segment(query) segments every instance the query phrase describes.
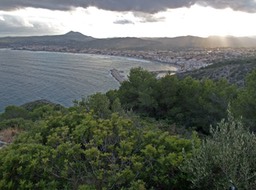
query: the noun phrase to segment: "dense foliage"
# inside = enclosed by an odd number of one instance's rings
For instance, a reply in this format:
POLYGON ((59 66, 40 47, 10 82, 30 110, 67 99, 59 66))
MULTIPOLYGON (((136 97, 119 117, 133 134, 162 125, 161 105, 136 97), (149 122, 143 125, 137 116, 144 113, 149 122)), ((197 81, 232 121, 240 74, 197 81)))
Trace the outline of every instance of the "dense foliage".
POLYGON ((159 79, 153 74, 140 68, 136 68, 131 70, 128 80, 122 83, 118 90, 111 90, 105 94, 97 93, 74 103, 74 107, 66 108, 47 102, 33 103, 22 106, 8 106, 0 116, 0 138, 2 130, 15 129, 20 133, 14 142, 0 150, 0 189, 113 189, 185 189, 226 189, 231 185, 229 180, 240 189, 252 189, 256 186, 255 177, 256 167, 255 163, 256 145, 256 137, 249 130, 255 130, 256 114, 255 96, 256 92, 256 70, 247 76, 245 88, 238 88, 224 80, 214 81, 208 79, 198 80, 189 77, 181 79, 171 74, 159 79), (193 130, 197 131, 203 140, 199 139, 193 130), (228 107, 232 114, 227 114, 228 107))
POLYGON ((242 116, 242 120, 245 124, 245 125, 249 127, 253 130, 256 131, 256 70, 253 71, 253 72, 246 77, 246 84, 244 88, 239 91, 238 97, 236 101, 234 101, 233 106, 233 113, 234 113, 236 117, 238 117, 242 116))
POLYGON ((183 79, 179 79, 175 76, 169 75, 157 80, 153 74, 140 68, 136 68, 131 70, 128 81, 123 82, 117 93, 124 108, 129 110, 130 109, 138 113, 142 116, 146 116, 167 120, 171 123, 175 123, 179 125, 195 129, 208 134, 210 125, 216 125, 221 119, 226 118, 226 112, 228 105, 237 95, 237 88, 234 86, 229 84, 224 80, 222 80, 215 82, 211 80, 205 80, 201 81, 193 79, 190 77, 183 79))
POLYGON ((0 151, 0 189, 106 189, 136 189, 137 185, 141 189, 147 189, 151 188, 156 189, 181 189, 186 184, 186 180, 183 174, 178 167, 183 161, 183 151, 189 153, 192 148, 192 141, 170 135, 149 124, 145 124, 139 121, 129 119, 125 119, 115 114, 107 119, 95 118, 94 112, 72 110, 57 114, 39 122, 36 127, 25 132, 20 135, 13 144, 0 151))
POLYGON ((255 173, 256 169, 256 136, 243 126, 241 122, 234 119, 230 114, 228 120, 225 122, 224 120, 219 123, 217 128, 211 130, 211 136, 204 141, 199 149, 194 149, 192 158, 188 159, 184 167, 184 168, 190 176, 191 181, 194 189, 209 189, 207 190, 226 189, 230 186, 233 185, 239 189, 254 190, 256 186, 256 177, 255 173))

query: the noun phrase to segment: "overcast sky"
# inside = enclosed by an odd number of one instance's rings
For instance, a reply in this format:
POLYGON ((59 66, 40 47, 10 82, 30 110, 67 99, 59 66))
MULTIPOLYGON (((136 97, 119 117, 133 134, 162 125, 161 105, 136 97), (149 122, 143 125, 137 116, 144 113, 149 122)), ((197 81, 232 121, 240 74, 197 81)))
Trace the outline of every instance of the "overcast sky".
POLYGON ((63 34, 70 31, 77 31, 87 35, 100 38, 113 37, 167 37, 184 36, 189 35, 206 37, 211 35, 256 36, 256 29, 255 25, 256 17, 256 0, 40 0, 0 0, 0 36, 15 36, 44 35, 63 34))

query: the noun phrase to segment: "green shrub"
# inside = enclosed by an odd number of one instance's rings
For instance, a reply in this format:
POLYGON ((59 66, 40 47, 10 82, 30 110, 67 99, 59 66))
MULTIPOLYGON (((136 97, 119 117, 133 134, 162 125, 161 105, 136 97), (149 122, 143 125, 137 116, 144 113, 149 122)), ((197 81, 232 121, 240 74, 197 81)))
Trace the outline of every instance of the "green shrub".
POLYGON ((192 158, 186 160, 186 164, 183 168, 190 176, 190 180, 193 184, 193 188, 198 189, 207 189, 211 190, 222 189, 228 189, 231 180, 239 189, 253 190, 256 186, 256 136, 243 126, 241 122, 236 120, 229 113, 229 117, 227 121, 221 121, 216 129, 211 128, 211 136, 206 138, 199 149, 194 149, 192 158))

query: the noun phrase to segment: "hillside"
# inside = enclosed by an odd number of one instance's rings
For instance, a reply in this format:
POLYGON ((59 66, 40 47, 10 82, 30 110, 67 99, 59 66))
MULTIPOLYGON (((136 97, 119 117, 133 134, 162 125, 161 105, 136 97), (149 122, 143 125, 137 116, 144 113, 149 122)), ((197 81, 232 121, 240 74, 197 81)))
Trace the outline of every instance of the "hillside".
POLYGON ((224 37, 213 36, 206 38, 197 37, 193 36, 186 36, 171 38, 134 38, 130 37, 122 38, 113 38, 99 39, 84 35, 78 32, 72 31, 64 35, 44 36, 18 37, 8 37, 0 38, 0 48, 12 48, 35 45, 40 46, 52 46, 73 48, 80 49, 86 48, 105 49, 120 49, 143 50, 164 50, 180 48, 204 48, 227 47, 256 47, 256 38, 250 38, 246 37, 240 38, 229 36, 224 38, 224 37))
POLYGON ((10 37, 0 38, 0 47, 11 47, 9 48, 16 47, 34 45, 41 45, 48 46, 46 45, 64 46, 62 45, 69 46, 76 46, 77 43, 84 43, 89 41, 94 40, 94 38, 89 36, 86 36, 78 32, 75 32, 71 31, 63 35, 43 36, 20 37, 10 37))
MULTIPOLYGON (((256 182, 250 176, 255 176, 256 146, 256 106, 255 102, 256 94, 256 70, 247 76, 247 85, 243 88, 238 88, 223 81, 216 81, 208 80, 202 81, 191 78, 180 79, 173 75, 167 75, 162 78, 156 79, 155 75, 141 68, 132 68, 128 80, 122 83, 119 89, 111 90, 106 93, 97 93, 81 100, 74 101, 74 106, 67 108, 57 105, 46 100, 42 100, 26 104, 22 106, 7 106, 5 112, 0 114, 0 189, 70 189, 79 190, 118 189, 127 190, 140 189, 199 190, 232 189, 235 185, 238 189, 255 190, 256 182)), ((225 63, 226 66, 234 64, 225 63)), ((238 66, 243 62, 237 62, 238 66)))
POLYGON ((179 77, 183 78, 187 76, 190 76, 197 79, 203 79, 207 78, 208 79, 216 80, 223 79, 221 78, 227 79, 228 82, 232 84, 236 84, 241 87, 242 86, 244 86, 246 75, 248 74, 255 69, 256 69, 256 57, 252 57, 250 58, 239 59, 237 60, 222 61, 201 69, 178 74, 179 77))
POLYGON ((211 36, 207 38, 203 38, 194 36, 180 36, 182 37, 168 38, 152 38, 152 40, 161 43, 161 47, 166 49, 171 48, 179 47, 183 48, 186 47, 200 47, 207 48, 226 47, 256 47, 256 39, 247 37, 237 37, 229 36, 225 37, 215 36, 211 36))

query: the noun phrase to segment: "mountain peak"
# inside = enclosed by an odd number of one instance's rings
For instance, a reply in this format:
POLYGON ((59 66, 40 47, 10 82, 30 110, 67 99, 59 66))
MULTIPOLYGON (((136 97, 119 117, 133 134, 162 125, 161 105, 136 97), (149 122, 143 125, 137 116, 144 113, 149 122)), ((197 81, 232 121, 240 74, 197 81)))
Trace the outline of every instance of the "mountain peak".
POLYGON ((84 36, 82 33, 78 32, 71 31, 67 33, 66 32, 65 36, 84 36))
POLYGON ((78 32, 71 31, 63 35, 64 36, 69 39, 76 40, 92 40, 93 38, 94 37, 83 35, 82 33, 78 32))

